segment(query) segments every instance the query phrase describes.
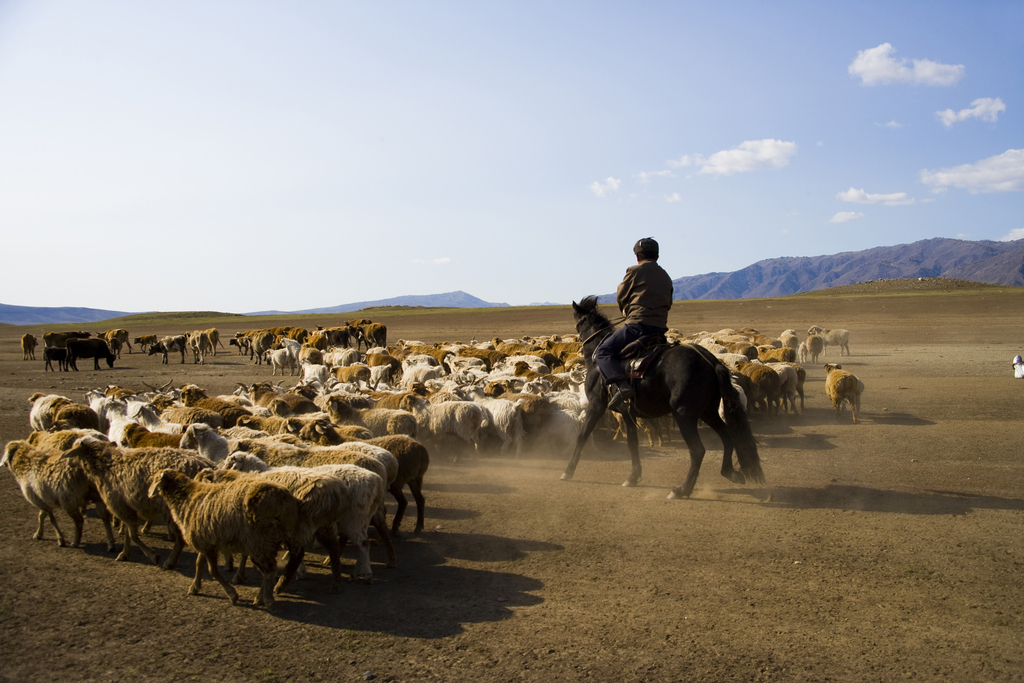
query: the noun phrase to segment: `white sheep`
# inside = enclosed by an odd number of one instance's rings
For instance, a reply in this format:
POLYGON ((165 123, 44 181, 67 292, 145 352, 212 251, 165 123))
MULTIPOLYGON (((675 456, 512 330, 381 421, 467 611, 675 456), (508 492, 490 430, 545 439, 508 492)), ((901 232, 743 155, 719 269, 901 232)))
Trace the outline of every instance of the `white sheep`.
POLYGON ((840 355, 842 356, 845 350, 845 355, 849 356, 850 352, 848 344, 850 331, 843 329, 824 329, 816 325, 809 328, 808 335, 817 335, 821 337, 823 345, 823 355, 827 355, 827 349, 829 345, 840 346, 840 355))
MULTIPOLYGON (((431 405, 427 408, 417 408, 416 419, 420 429, 435 439, 453 436, 460 439, 473 447, 474 451, 479 451, 480 433, 490 425, 488 413, 483 407, 472 402, 454 401, 431 405)), ((455 453, 456 463, 459 455, 455 453)))
POLYGON ((203 423, 189 425, 180 440, 179 447, 197 450, 200 455, 215 463, 222 462, 231 452, 237 444, 237 440, 231 440, 221 435, 214 429, 203 423))
POLYGON ((66 546, 66 541, 53 513, 55 509, 61 509, 74 521, 75 533, 72 548, 80 545, 84 527, 84 509, 92 501, 105 527, 108 553, 114 551, 114 541, 110 514, 82 468, 52 452, 37 447, 26 441, 11 441, 6 445, 0 465, 6 464, 18 483, 24 497, 30 504, 39 509, 38 526, 33 538, 40 541, 43 537, 44 519, 48 518, 55 530, 60 548, 66 546))
POLYGON ((501 453, 506 452, 511 445, 514 449, 515 458, 520 458, 525 435, 520 408, 522 402, 490 398, 474 393, 472 400, 487 410, 489 421, 489 429, 502 440, 501 453))

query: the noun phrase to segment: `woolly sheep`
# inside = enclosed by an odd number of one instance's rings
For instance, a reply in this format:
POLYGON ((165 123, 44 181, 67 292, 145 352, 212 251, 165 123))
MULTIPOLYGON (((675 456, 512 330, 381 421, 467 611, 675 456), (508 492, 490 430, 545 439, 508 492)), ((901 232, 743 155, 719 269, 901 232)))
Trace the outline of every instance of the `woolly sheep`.
POLYGON ((841 365, 835 364, 826 364, 824 368, 826 372, 826 380, 825 387, 826 393, 836 410, 836 419, 839 419, 841 409, 844 401, 849 402, 851 409, 854 425, 858 422, 861 395, 864 389, 864 384, 855 376, 847 371, 843 370, 841 365))
POLYGON ((850 352, 848 344, 850 331, 843 329, 833 329, 835 330, 824 329, 815 325, 808 329, 808 334, 818 335, 822 338, 823 346, 823 351, 827 356, 827 347, 831 345, 840 346, 840 356, 842 356, 845 350, 845 355, 849 356, 850 352))
POLYGON ((158 473, 147 492, 150 498, 162 498, 182 536, 197 552, 196 573, 188 594, 197 596, 201 590, 203 565, 206 564, 213 578, 221 585, 233 605, 237 603, 238 593, 221 575, 217 566, 218 552, 241 553, 251 558, 263 575, 263 581, 254 603, 270 609, 274 604, 273 589, 277 576, 277 554, 279 546, 294 536, 299 520, 300 504, 287 489, 271 481, 253 477, 246 477, 215 483, 193 481, 186 475, 173 469, 164 469, 158 473))
MULTIPOLYGON (((822 337, 812 334, 806 339, 806 355, 810 356, 810 361, 813 363, 817 363, 819 355, 823 353, 824 343, 822 337)), ((805 356, 802 361, 806 363, 806 356, 805 356)))
POLYGON ((29 422, 33 430, 45 430, 50 428, 54 422, 56 413, 59 408, 74 403, 69 398, 54 394, 47 395, 40 393, 35 393, 27 400, 33 406, 30 410, 29 422))
MULTIPOLYGON (((456 437, 473 447, 474 451, 479 451, 481 431, 489 426, 488 412, 481 406, 473 402, 457 401, 432 405, 428 408, 417 409, 416 417, 419 427, 434 440, 450 436, 456 437)), ((458 462, 458 455, 456 451, 454 461, 458 462)))
POLYGON ((67 460, 61 458, 60 453, 34 446, 28 441, 11 441, 6 445, 0 466, 6 464, 17 482, 26 500, 39 510, 38 526, 33 538, 40 541, 43 537, 44 519, 49 519, 57 535, 58 546, 66 547, 66 540, 57 523, 54 513, 54 509, 61 509, 73 520, 75 531, 72 547, 79 547, 84 529, 84 509, 90 502, 95 503, 97 512, 105 527, 108 553, 114 551, 114 539, 111 524, 111 516, 85 472, 82 468, 67 460))
MULTIPOLYGON (((120 449, 115 445, 86 436, 80 439, 60 457, 78 461, 98 491, 105 505, 124 525, 123 537, 124 547, 116 559, 122 561, 129 560, 132 542, 136 543, 154 565, 159 564, 159 556, 139 538, 138 521, 161 521, 171 526, 170 514, 163 502, 149 496, 149 487, 155 474, 164 469, 176 469, 191 477, 205 467, 214 467, 212 462, 192 452, 170 448, 120 449)), ((175 534, 175 545, 163 568, 174 568, 183 546, 180 534, 175 534)))
POLYGON ((368 443, 385 449, 396 458, 398 465, 398 473, 389 486, 389 491, 397 502, 397 509, 392 523, 391 534, 397 534, 408 504, 403 492, 403 487, 408 486, 417 505, 417 519, 414 531, 419 534, 424 528, 425 499, 422 494, 423 479, 429 466, 429 451, 421 442, 404 435, 393 435, 371 439, 368 443))

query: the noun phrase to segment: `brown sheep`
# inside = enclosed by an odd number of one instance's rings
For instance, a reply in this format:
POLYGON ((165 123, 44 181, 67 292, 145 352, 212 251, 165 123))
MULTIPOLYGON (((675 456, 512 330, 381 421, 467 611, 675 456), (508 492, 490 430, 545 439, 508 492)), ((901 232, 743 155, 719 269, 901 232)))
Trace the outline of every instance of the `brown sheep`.
POLYGON ((59 406, 54 414, 54 426, 66 429, 74 428, 100 431, 100 420, 98 415, 88 406, 82 404, 70 403, 59 406))
POLYGON ((124 428, 120 446, 133 448, 152 447, 179 447, 182 438, 182 434, 174 434, 158 432, 151 432, 139 424, 131 423, 124 428))
POLYGON ((807 337, 806 344, 806 349, 812 363, 817 363, 818 357, 823 351, 824 347, 823 339, 818 335, 812 334, 807 337))
POLYGON ((249 411, 234 403, 217 397, 209 397, 204 390, 195 385, 186 385, 181 391, 181 399, 186 407, 198 407, 218 413, 222 418, 224 426, 229 428, 235 426, 239 418, 251 414, 249 411))
POLYGON ((408 486, 417 505, 417 519, 414 531, 419 534, 424 528, 424 514, 425 502, 422 492, 423 478, 429 466, 429 454, 427 449, 421 442, 404 435, 392 435, 369 440, 368 443, 385 448, 398 460, 398 474, 389 487, 389 491, 398 503, 391 529, 391 534, 397 534, 408 504, 403 493, 403 487, 408 486))
POLYGON ((785 362, 789 363, 796 362, 796 351, 791 348, 779 348, 771 346, 758 346, 757 349, 759 359, 764 362, 785 362))
POLYGON ((858 412, 860 408, 860 400, 864 387, 863 383, 851 373, 842 369, 841 365, 835 364, 826 364, 824 368, 827 374, 825 387, 826 393, 836 410, 836 419, 839 420, 841 408, 844 401, 848 401, 850 405, 854 424, 858 423, 858 412))
POLYGON ((360 382, 369 383, 371 379, 371 372, 369 367, 365 365, 352 365, 344 367, 336 367, 331 370, 338 381, 356 384, 360 382))
POLYGON ((751 392, 748 396, 748 405, 763 407, 766 418, 770 419, 778 410, 778 404, 781 397, 781 379, 775 371, 758 362, 753 362, 744 364, 738 364, 739 371, 750 379, 751 392))

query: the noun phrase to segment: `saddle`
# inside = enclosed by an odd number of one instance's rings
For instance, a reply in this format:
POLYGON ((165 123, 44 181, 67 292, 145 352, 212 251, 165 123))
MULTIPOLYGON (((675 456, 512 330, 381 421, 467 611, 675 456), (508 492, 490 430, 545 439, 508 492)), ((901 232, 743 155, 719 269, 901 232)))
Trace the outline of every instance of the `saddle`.
POLYGON ((623 348, 618 357, 622 362, 627 378, 632 382, 643 378, 663 352, 670 346, 663 334, 649 336, 643 337, 628 344, 623 348))

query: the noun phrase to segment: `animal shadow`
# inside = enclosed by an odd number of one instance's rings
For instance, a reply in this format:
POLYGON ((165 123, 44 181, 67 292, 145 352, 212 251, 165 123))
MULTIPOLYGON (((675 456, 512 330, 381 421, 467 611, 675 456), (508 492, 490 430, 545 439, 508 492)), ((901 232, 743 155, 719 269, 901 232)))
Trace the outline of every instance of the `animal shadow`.
POLYGON ((922 515, 964 515, 972 511, 983 509, 1024 511, 1024 500, 986 496, 974 496, 958 492, 932 491, 921 493, 881 490, 861 486, 841 485, 829 485, 822 488, 798 487, 785 487, 753 489, 748 490, 749 495, 762 502, 771 497, 770 505, 807 509, 821 509, 850 510, 922 515))

